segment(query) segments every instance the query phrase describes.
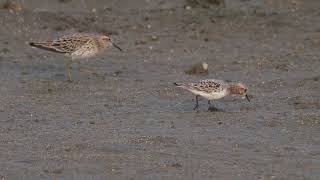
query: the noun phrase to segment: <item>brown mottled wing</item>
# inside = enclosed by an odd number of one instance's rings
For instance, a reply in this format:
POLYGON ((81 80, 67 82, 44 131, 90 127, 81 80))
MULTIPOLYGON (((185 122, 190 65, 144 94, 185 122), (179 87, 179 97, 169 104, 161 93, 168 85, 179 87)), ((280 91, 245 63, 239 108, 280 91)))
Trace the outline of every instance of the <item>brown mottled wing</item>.
POLYGON ((37 48, 46 50, 59 53, 65 53, 64 51, 60 49, 56 49, 56 48, 51 46, 52 42, 48 41, 46 42, 30 42, 29 45, 37 48))
POLYGON ((75 34, 77 35, 65 36, 55 40, 42 42, 31 42, 30 45, 38 48, 47 50, 60 53, 65 53, 70 54, 78 49, 85 44, 90 40, 90 36, 88 35, 87 35, 75 34))
POLYGON ((203 80, 199 82, 195 83, 191 83, 190 85, 192 88, 193 89, 200 91, 201 91, 209 93, 222 91, 224 88, 225 82, 220 80, 216 80, 212 79, 213 80, 203 80))
POLYGON ((81 47, 82 46, 86 44, 90 39, 90 37, 82 36, 80 37, 74 36, 65 37, 67 36, 60 38, 56 40, 52 41, 51 46, 52 47, 57 50, 66 53, 71 53, 75 51, 81 47))

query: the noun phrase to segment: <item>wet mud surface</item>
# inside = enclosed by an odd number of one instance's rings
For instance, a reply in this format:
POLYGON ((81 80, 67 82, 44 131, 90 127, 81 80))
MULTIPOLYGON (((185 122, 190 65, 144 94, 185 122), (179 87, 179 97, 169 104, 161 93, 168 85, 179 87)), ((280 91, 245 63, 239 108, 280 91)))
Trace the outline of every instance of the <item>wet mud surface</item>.
POLYGON ((163 1, 124 0, 118 1, 61 1, 36 0, 22 2, 23 10, 17 12, 0 9, 0 137, 0 179, 7 179, 166 179, 301 179, 314 180, 320 178, 320 62, 319 58, 320 52, 320 3, 316 0, 303 1, 271 0, 226 1, 225 7, 214 5, 207 6, 188 4, 183 0, 163 1), (69 57, 30 48, 26 42, 37 40, 48 39, 74 32, 90 32, 109 33, 117 44, 126 51, 122 52, 112 47, 99 56, 73 64, 73 83, 66 82, 65 65, 69 57), (206 102, 202 98, 199 113, 192 110, 195 103, 193 95, 173 86, 172 82, 211 78, 243 82, 249 86, 250 103, 239 97, 229 97, 213 102, 219 111, 208 111, 206 102), (189 75, 184 72, 194 63, 208 62, 209 72, 203 75, 189 75))

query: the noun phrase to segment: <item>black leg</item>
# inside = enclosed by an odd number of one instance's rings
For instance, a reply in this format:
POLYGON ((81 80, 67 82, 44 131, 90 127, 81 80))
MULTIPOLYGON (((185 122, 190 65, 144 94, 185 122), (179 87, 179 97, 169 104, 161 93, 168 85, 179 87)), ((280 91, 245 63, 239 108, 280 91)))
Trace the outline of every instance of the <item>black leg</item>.
POLYGON ((209 99, 208 101, 208 105, 210 106, 211 105, 211 101, 209 99))
POLYGON ((199 106, 198 100, 199 96, 200 95, 196 95, 196 104, 194 108, 195 111, 199 106))

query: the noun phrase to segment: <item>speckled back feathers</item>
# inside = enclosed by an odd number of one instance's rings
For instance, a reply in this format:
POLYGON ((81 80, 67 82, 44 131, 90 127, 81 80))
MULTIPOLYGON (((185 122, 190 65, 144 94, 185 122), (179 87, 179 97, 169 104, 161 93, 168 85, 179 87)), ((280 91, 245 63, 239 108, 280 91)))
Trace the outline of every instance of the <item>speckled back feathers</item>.
POLYGON ((69 55, 73 58, 80 58, 89 57, 97 54, 111 43, 111 41, 109 37, 103 35, 93 34, 78 33, 71 35, 62 37, 54 40, 41 42, 31 42, 30 45, 38 48, 47 50, 55 52, 62 53, 69 55))
POLYGON ((220 92, 224 90, 226 87, 226 82, 225 82, 221 80, 212 79, 208 79, 206 80, 202 80, 198 82, 194 83, 180 83, 175 84, 185 89, 200 91, 208 93, 216 92, 220 92))

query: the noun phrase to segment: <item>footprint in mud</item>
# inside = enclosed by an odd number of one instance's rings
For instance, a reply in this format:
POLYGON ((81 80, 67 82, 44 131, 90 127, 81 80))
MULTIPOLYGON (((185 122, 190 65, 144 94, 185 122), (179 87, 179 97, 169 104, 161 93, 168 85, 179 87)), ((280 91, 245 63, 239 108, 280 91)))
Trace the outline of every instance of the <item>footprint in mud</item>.
POLYGON ((291 105, 293 105, 295 109, 319 109, 320 107, 320 103, 319 99, 313 99, 315 98, 310 99, 310 100, 301 96, 297 96, 292 98, 291 98, 288 103, 291 105))
POLYGON ((155 144, 170 145, 175 145, 177 143, 177 139, 173 137, 156 136, 140 136, 142 137, 131 138, 130 142, 136 144, 155 144))
POLYGON ((57 168, 53 169, 44 169, 43 172, 48 173, 57 174, 61 174, 63 172, 63 168, 57 168))
POLYGON ((218 112, 226 112, 222 109, 219 109, 213 106, 209 106, 211 107, 208 107, 207 111, 201 111, 200 109, 194 110, 197 112, 195 113, 208 112, 213 112, 211 113, 218 112))

